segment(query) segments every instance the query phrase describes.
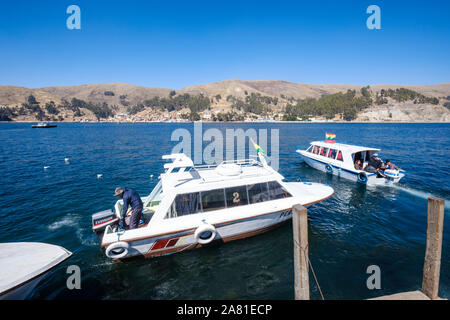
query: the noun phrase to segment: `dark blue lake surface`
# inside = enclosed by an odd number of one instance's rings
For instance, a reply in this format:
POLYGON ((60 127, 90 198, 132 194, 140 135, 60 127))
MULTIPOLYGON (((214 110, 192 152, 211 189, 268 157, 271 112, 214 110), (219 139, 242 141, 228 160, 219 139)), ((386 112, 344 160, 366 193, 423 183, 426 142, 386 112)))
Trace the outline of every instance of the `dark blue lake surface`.
MULTIPOLYGON (((161 156, 170 152, 177 143, 171 140, 171 133, 179 127, 193 131, 193 124, 158 123, 152 124, 82 124, 60 123, 56 129, 31 129, 31 124, 0 124, 0 242, 21 241, 37 241, 61 245, 75 254, 40 284, 32 295, 33 299, 294 299, 292 227, 290 223, 264 234, 246 239, 163 257, 118 264, 111 263, 99 247, 99 241, 91 230, 91 214, 111 207, 116 200, 113 196, 114 188, 119 185, 132 188, 146 196, 156 184, 163 165, 161 156), (81 290, 67 290, 66 285, 66 267, 72 264, 80 266, 82 275, 81 290), (65 165, 64 158, 70 158, 70 165, 65 165), (103 174, 103 178, 97 180, 97 174, 103 174)), ((237 124, 203 124, 203 129, 250 128, 279 130, 279 170, 289 182, 300 179, 329 184, 336 190, 333 197, 309 208, 309 225, 310 257, 325 299, 363 299, 386 294, 420 289, 425 250, 427 196, 432 195, 450 200, 450 124, 281 124, 269 123, 237 124), (395 187, 366 187, 311 169, 301 162, 295 151, 297 146, 307 147, 310 141, 323 139, 326 131, 337 134, 337 141, 381 148, 381 155, 407 171, 406 177, 395 187), (366 285, 368 265, 378 265, 381 270, 381 290, 369 290, 366 285)), ((440 287, 440 297, 450 298, 450 226, 449 205, 447 201, 445 218, 440 287)), ((321 298, 311 275, 310 281, 313 300, 321 298)))

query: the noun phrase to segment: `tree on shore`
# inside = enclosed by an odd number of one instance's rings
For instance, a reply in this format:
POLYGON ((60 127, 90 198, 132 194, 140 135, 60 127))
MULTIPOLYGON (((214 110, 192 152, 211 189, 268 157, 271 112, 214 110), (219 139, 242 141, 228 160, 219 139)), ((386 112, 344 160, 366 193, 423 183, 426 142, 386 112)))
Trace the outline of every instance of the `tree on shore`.
POLYGON ((28 104, 32 105, 36 105, 39 104, 39 103, 34 96, 30 94, 27 99, 28 104))

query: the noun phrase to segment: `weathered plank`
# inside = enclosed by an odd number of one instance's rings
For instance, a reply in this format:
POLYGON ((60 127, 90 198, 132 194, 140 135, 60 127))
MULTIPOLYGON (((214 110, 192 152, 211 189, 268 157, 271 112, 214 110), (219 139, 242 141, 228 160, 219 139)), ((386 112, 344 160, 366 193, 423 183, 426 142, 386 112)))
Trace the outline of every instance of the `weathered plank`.
POLYGON ((427 295, 431 299, 437 299, 438 297, 439 284, 441 260, 444 214, 444 200, 432 197, 428 198, 427 223, 427 228, 426 247, 424 267, 423 271, 422 292, 427 295))
POLYGON ((293 208, 293 219, 292 217, 293 225, 294 260, 294 275, 295 281, 294 285, 295 291, 295 300, 309 300, 310 298, 309 286, 308 251, 308 232, 307 209, 300 205, 295 205, 293 208))

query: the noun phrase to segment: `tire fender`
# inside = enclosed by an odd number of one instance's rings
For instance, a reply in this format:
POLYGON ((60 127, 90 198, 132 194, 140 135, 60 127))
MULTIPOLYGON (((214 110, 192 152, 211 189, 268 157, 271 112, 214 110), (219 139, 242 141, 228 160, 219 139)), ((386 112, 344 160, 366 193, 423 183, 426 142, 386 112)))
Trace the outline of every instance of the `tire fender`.
POLYGON ((105 251, 106 256, 112 259, 119 259, 124 257, 128 254, 129 248, 129 243, 123 241, 119 241, 111 244, 107 247, 106 252, 105 251))
POLYGON ((213 241, 217 233, 217 231, 215 227, 205 222, 197 228, 194 234, 195 241, 200 244, 207 244, 213 241))
POLYGON ((361 183, 366 184, 368 180, 368 179, 367 175, 363 172, 360 172, 357 176, 357 181, 361 183))

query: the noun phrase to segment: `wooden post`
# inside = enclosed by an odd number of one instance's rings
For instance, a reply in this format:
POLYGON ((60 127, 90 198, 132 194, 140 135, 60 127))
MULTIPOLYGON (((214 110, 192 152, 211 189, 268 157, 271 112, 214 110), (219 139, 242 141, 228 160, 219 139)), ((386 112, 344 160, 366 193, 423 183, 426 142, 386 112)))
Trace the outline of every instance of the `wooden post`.
POLYGON ((427 228, 426 247, 424 267, 423 271, 422 292, 431 299, 438 299, 439 282, 441 259, 444 213, 444 200, 432 197, 428 198, 427 221, 427 228))
POLYGON ((292 210, 293 218, 292 217, 293 225, 294 258, 295 298, 297 300, 309 300, 310 298, 309 286, 308 249, 308 232, 307 209, 301 205, 295 205, 292 210))

